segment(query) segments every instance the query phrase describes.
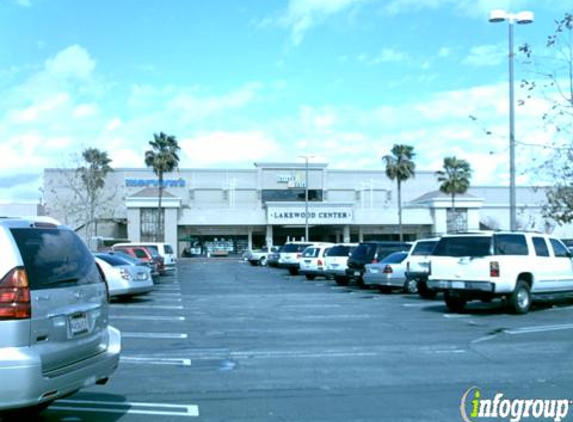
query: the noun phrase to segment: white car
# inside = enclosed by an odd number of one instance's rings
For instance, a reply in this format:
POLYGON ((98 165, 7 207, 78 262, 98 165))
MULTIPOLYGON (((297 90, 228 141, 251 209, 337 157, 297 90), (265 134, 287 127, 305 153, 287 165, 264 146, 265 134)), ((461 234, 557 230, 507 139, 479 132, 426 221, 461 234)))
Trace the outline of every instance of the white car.
POLYGON ((318 276, 328 278, 326 271, 325 259, 325 255, 333 245, 332 243, 320 243, 308 247, 303 251, 299 263, 299 274, 304 275, 309 280, 313 280, 318 276))
POLYGON ((95 255, 96 262, 105 275, 110 297, 123 297, 125 298, 149 293, 155 289, 150 267, 146 265, 135 265, 122 258, 115 254, 110 254, 100 253, 95 255))
POLYGON ((333 278, 337 283, 348 284, 348 280, 346 273, 348 259, 353 250, 357 247, 358 243, 339 243, 341 244, 336 244, 325 254, 325 272, 329 278, 333 278))

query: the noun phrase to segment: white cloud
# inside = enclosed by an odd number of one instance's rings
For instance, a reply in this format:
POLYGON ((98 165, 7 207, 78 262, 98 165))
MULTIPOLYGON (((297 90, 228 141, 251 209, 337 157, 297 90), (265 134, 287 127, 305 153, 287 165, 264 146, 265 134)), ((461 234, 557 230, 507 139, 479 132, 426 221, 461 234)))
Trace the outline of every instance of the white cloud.
POLYGON ((467 65, 480 67, 491 66, 497 66, 507 59, 507 47, 505 47, 500 44, 494 45, 484 45, 472 47, 468 55, 463 61, 463 65, 467 65))
POLYGON ((52 59, 47 60, 45 64, 46 71, 51 74, 58 77, 77 79, 86 79, 90 77, 94 69, 96 64, 85 49, 78 45, 73 45, 61 51, 52 59))
POLYGON ((114 117, 108 122, 105 128, 108 131, 113 131, 121 127, 123 124, 122 120, 118 117, 114 117))
POLYGON ((291 33, 291 40, 294 45, 299 45, 303 40, 306 33, 313 27, 321 23, 327 18, 340 13, 344 11, 348 11, 361 4, 372 0, 290 0, 286 10, 278 19, 267 19, 266 23, 273 22, 289 28, 291 33))
POLYGON ((99 110, 98 106, 97 105, 92 103, 93 104, 81 104, 75 107, 73 111, 73 116, 77 118, 87 117, 92 116, 98 114, 99 110))
POLYGON ((277 143, 272 137, 265 133, 260 131, 240 132, 228 132, 218 131, 216 132, 201 134, 191 138, 184 139, 179 142, 182 150, 181 161, 181 166, 193 167, 194 166, 204 166, 223 165, 231 163, 252 163, 258 160, 270 157, 280 160, 281 155, 280 148, 277 143))

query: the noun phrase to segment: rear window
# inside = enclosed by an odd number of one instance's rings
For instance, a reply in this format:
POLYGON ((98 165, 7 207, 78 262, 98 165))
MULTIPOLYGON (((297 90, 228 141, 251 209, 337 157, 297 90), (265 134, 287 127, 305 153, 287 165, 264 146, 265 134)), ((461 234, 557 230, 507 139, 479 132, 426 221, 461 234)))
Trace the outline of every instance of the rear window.
POLYGON ((430 255, 433 251, 438 241, 437 240, 435 241, 419 241, 415 246, 411 254, 415 256, 420 255, 430 255))
POLYGON ((137 248, 134 248, 133 251, 136 257, 145 259, 149 258, 149 256, 145 251, 145 250, 137 248))
POLYGON ((11 232, 18 247, 27 272, 31 289, 36 290, 97 283, 101 282, 100 275, 94 263, 94 258, 79 237, 72 230, 27 228, 13 228, 11 232))
POLYGON ((356 249, 352 252, 352 258, 355 259, 364 259, 369 257, 373 257, 374 254, 376 249, 376 245, 372 244, 364 243, 359 245, 358 245, 356 249))
POLYGON ((326 256, 335 257, 345 257, 349 256, 353 248, 352 246, 337 245, 329 249, 329 250, 326 254, 326 256))
POLYGON ((381 262, 382 263, 390 263, 388 264, 396 263, 400 263, 406 258, 408 254, 404 252, 394 252, 385 257, 381 262))
POLYGON ((308 258, 313 258, 318 257, 320 249, 318 248, 310 248, 310 247, 305 249, 302 256, 308 258))
POLYGON ((383 259, 389 255, 395 252, 399 252, 406 251, 410 250, 408 246, 386 246, 384 247, 379 247, 377 251, 377 257, 378 261, 382 260, 383 259))
POLYGON ((290 253, 303 251, 305 248, 309 246, 309 244, 285 244, 282 249, 281 252, 290 253))
POLYGON ((491 255, 490 247, 491 241, 491 236, 456 236, 454 237, 443 237, 437 244, 433 252, 433 255, 438 256, 450 256, 454 257, 477 256, 486 256, 491 255))
POLYGON ((102 254, 97 254, 96 256, 100 259, 104 261, 112 266, 124 266, 129 264, 126 260, 120 257, 112 255, 102 254))

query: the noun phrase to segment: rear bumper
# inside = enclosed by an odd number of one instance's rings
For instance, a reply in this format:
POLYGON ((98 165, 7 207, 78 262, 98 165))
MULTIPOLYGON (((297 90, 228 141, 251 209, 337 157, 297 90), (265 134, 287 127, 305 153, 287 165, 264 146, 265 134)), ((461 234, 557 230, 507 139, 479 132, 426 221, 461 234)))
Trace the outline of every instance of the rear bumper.
POLYGON ((365 285, 374 285, 392 287, 400 288, 404 286, 406 279, 404 278, 397 278, 395 277, 391 278, 387 277, 383 274, 379 274, 365 273, 363 279, 365 285))
POLYGON ((109 325, 108 330, 108 346, 106 351, 95 356, 57 371, 57 374, 42 374, 41 359, 35 352, 33 347, 8 348, 0 349, 0 379, 10 381, 0 383, 0 410, 5 410, 29 407, 70 395, 80 389, 93 385, 97 382, 109 378, 118 367, 121 348, 121 333, 109 325))
POLYGON ((110 296, 113 297, 120 296, 137 295, 141 295, 149 293, 154 290, 154 285, 145 285, 147 286, 127 287, 110 290, 110 296))
POLYGON ((311 275, 318 276, 327 277, 328 275, 325 270, 315 269, 306 269, 300 268, 299 273, 299 274, 304 275, 311 275))
POLYGON ((453 290, 468 293, 466 294, 477 293, 481 294, 486 293, 494 294, 495 290, 495 284, 490 282, 476 281, 441 280, 435 280, 433 279, 426 282, 428 289, 436 291, 448 291, 453 290))

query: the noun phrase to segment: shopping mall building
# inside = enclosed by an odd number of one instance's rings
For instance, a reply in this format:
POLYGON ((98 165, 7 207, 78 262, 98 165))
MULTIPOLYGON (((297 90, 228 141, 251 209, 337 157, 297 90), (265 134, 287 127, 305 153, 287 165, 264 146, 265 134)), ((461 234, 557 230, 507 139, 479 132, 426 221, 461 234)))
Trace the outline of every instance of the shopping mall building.
MULTIPOLYGON (((303 239, 308 224, 310 241, 354 242, 372 239, 390 240, 399 238, 397 183, 388 179, 384 170, 349 170, 329 169, 327 164, 273 163, 255 163, 253 169, 182 169, 165 175, 162 205, 164 210, 161 236, 176 247, 180 254, 185 250, 194 254, 219 253, 240 253, 247 248, 282 244, 288 240, 303 239)), ((508 188, 472 186, 466 194, 456 196, 454 213, 451 197, 440 192, 435 172, 418 171, 414 178, 402 183, 402 219, 404 238, 410 240, 442 234, 449 231, 509 228, 508 188)), ((154 240, 157 230, 158 181, 151 169, 116 169, 107 176, 104 189, 98 197, 105 199, 97 212, 97 236, 108 238, 127 238, 133 241, 154 240)), ((85 221, 75 209, 78 200, 77 189, 72 182, 76 170, 46 169, 44 176, 45 213, 81 231, 85 221)), ((564 237, 571 237, 564 229, 541 217, 541 208, 546 196, 542 189, 521 188, 517 188, 517 221, 521 228, 553 232, 564 237)))

